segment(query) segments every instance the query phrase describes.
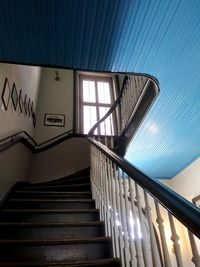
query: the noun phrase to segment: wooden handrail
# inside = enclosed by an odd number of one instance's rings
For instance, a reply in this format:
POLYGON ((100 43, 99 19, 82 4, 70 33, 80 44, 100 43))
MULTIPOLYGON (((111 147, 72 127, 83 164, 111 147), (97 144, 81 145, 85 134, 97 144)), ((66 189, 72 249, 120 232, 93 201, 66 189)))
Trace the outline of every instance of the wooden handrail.
POLYGON ((9 148, 18 143, 20 143, 24 144, 27 148, 31 150, 32 153, 37 153, 42 152, 53 147, 53 146, 57 145, 70 138, 75 137, 81 137, 86 135, 78 134, 76 134, 70 133, 74 130, 70 130, 68 131, 63 133, 44 142, 38 144, 26 131, 20 131, 16 133, 4 138, 0 140, 0 152, 1 152, 9 148))
POLYGON ((102 152, 111 160, 131 178, 155 199, 163 206, 175 217, 189 229, 200 239, 200 210, 193 204, 179 195, 169 188, 158 181, 146 175, 142 172, 132 165, 127 161, 110 150, 104 145, 89 137, 89 141, 102 152))
MULTIPOLYGON (((94 134, 95 129, 100 125, 100 123, 107 119, 116 108, 119 103, 120 105, 120 100, 122 96, 125 89, 125 85, 128 79, 128 76, 126 75, 123 82, 122 88, 119 93, 116 100, 114 102, 106 114, 96 123, 94 125, 90 130, 88 133, 88 137, 89 136, 95 135, 94 134)), ((153 77, 148 75, 142 75, 147 78, 148 78, 154 82, 154 83, 158 85, 158 81, 153 77)), ((141 74, 134 74, 136 76, 141 76, 141 74)), ((129 74, 132 75, 133 75, 133 74, 129 74)), ((159 86, 158 89, 159 91, 159 86)))

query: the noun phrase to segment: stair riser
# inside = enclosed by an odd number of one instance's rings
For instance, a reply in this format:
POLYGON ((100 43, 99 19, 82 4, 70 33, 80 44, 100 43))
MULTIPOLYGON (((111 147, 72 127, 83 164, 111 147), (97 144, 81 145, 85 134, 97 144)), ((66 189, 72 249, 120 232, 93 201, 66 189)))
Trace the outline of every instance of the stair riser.
MULTIPOLYGON (((75 184, 90 183, 90 177, 82 177, 78 178, 72 178, 71 180, 71 178, 67 180, 66 179, 55 181, 53 181, 38 185, 42 188, 44 186, 48 186, 46 185, 50 186, 53 185, 51 186, 57 185, 55 186, 60 185, 66 185, 75 184)), ((29 186, 34 186, 33 184, 29 186)))
POLYGON ((21 213, 4 213, 0 214, 0 221, 17 222, 45 222, 51 223, 62 222, 70 222, 89 221, 98 221, 99 219, 99 213, 72 213, 68 214, 62 213, 35 213, 37 214, 31 213, 27 214, 21 213))
POLYGON ((18 193, 14 192, 12 195, 12 198, 19 198, 39 199, 58 199, 91 199, 92 197, 92 195, 90 194, 78 194, 80 195, 74 194, 75 195, 69 194, 69 195, 67 194, 65 195, 52 193, 33 193, 18 193))
POLYGON ((20 261, 22 257, 24 261, 32 262, 41 261, 62 261, 72 259, 92 259, 109 258, 113 257, 112 252, 112 247, 111 242, 97 242, 93 243, 66 244, 38 245, 26 245, 18 244, 12 245, 14 244, 5 245, 7 244, 0 245, 0 250, 1 252, 0 257, 0 261, 9 261, 9 263, 12 258, 12 261, 20 261))
MULTIPOLYGON (((30 266, 29 264, 23 265, 18 265, 6 264, 6 267, 14 267, 18 266, 19 267, 21 266, 26 267, 24 266, 29 267, 53 267, 51 266, 56 267, 90 267, 88 266, 93 267, 121 267, 120 263, 119 262, 115 262, 113 263, 97 264, 98 263, 90 265, 86 264, 61 264, 61 263, 50 265, 47 264, 43 265, 33 265, 32 262, 30 266)), ((5 267, 5 263, 1 263, 0 261, 0 266, 1 266, 5 267)))
POLYGON ((26 201, 22 201, 24 202, 19 201, 19 202, 10 201, 6 203, 5 204, 4 208, 8 208, 15 209, 13 208, 22 209, 57 209, 55 208, 62 209, 86 209, 95 208, 95 203, 93 202, 54 202, 40 202, 32 201, 34 202, 26 201))
POLYGON ((100 225, 96 226, 80 226, 56 227, 50 226, 52 227, 37 227, 23 226, 19 227, 11 226, 0 226, 1 231, 0 234, 0 239, 8 239, 13 240, 11 239, 28 240, 26 239, 34 240, 45 239, 47 240, 67 238, 76 238, 97 237, 101 237, 105 235, 104 229, 103 225, 100 225))
POLYGON ((26 191, 39 191, 37 190, 48 191, 54 192, 61 191, 65 192, 69 191, 73 192, 80 191, 89 191, 91 190, 91 186, 86 184, 87 185, 73 185, 63 186, 65 185, 59 186, 49 186, 37 187, 39 186, 35 187, 32 186, 28 187, 24 187, 20 189, 21 191, 25 190, 26 191))

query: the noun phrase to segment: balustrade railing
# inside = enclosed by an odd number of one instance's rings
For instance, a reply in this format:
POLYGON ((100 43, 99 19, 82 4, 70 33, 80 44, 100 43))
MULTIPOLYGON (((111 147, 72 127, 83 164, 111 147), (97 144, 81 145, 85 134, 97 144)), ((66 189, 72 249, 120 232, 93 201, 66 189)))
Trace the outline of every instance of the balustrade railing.
POLYGON ((119 131, 122 133, 124 129, 125 129, 130 118, 137 108, 138 105, 142 98, 147 87, 148 82, 148 78, 144 76, 128 76, 124 85, 123 91, 120 100, 120 111, 121 109, 120 115, 120 119, 121 123, 119 131))
POLYGON ((167 267, 188 267, 193 266, 200 267, 200 258, 198 250, 200 233, 200 214, 199 209, 165 186, 142 173, 99 142, 91 138, 91 180, 93 197, 96 201, 97 208, 100 210, 100 219, 105 222, 106 236, 112 236, 114 256, 121 259, 122 267, 158 267, 162 266, 167 267))
MULTIPOLYGON (((124 81, 123 86, 116 100, 110 109, 103 118, 94 125, 88 134, 89 136, 94 134, 97 127, 100 135, 112 136, 114 135, 121 136, 126 128, 137 109, 143 98, 147 90, 150 88, 150 90, 154 91, 154 95, 151 100, 151 104, 157 95, 159 91, 157 84, 150 78, 145 76, 137 75, 132 76, 126 76, 126 79, 124 81), (154 85, 150 87, 150 83, 154 85)), ((151 105, 147 105, 148 107, 151 105)))

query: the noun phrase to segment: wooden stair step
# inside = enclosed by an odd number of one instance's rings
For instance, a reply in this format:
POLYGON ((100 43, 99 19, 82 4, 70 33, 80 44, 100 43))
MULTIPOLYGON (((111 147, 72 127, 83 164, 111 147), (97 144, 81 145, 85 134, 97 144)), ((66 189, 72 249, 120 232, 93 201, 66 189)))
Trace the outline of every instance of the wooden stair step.
POLYGON ((0 221, 26 222, 63 222, 84 221, 92 221, 99 220, 99 210, 97 209, 76 209, 72 210, 68 209, 41 209, 43 210, 35 209, 30 209, 26 210, 24 209, 20 210, 16 209, 3 209, 0 213, 0 221))
POLYGON ((46 199, 44 198, 62 199, 91 199, 92 197, 91 191, 79 192, 64 192, 40 191, 42 190, 34 191, 25 191, 15 190, 17 191, 13 192, 11 196, 14 198, 29 198, 31 199, 38 198, 42 199, 40 198, 46 199))
POLYGON ((57 208, 62 209, 84 209, 95 208, 95 201, 92 199, 69 199, 65 200, 61 199, 22 199, 11 198, 5 203, 4 208, 8 209, 12 208, 21 209, 33 208, 40 209, 53 209, 57 208))
POLYGON ((48 263, 44 262, 19 262, 0 262, 0 266, 11 267, 23 266, 32 267, 49 267, 53 266, 56 267, 84 267, 88 266, 92 267, 107 267, 105 266, 112 267, 120 267, 120 263, 118 259, 108 258, 106 259, 97 259, 87 260, 89 259, 83 260, 79 260, 81 259, 75 260, 70 260, 55 262, 48 263))
POLYGON ((51 240, 0 240, 0 250, 1 252, 0 257, 0 261, 10 261, 11 258, 13 262, 22 260, 30 262, 44 261, 48 262, 55 261, 62 261, 72 259, 92 259, 109 258, 113 257, 112 248, 111 238, 103 237, 96 238, 67 239, 51 240))
POLYGON ((28 186, 20 188, 20 191, 34 191, 39 189, 40 190, 42 189, 44 191, 56 191, 56 193, 59 189, 63 191, 63 192, 68 191, 77 191, 77 189, 82 191, 86 191, 90 190, 91 186, 90 183, 82 183, 84 184, 79 184, 61 185, 56 185, 40 186, 28 186))
POLYGON ((104 222, 99 221, 99 210, 95 208, 95 202, 92 198, 89 169, 87 169, 78 173, 52 181, 37 184, 21 183, 13 190, 0 210, 0 266, 13 266, 61 267, 84 267, 88 266, 101 267, 121 267, 119 260, 113 258, 112 238, 105 237, 105 229, 104 222))
POLYGON ((47 182, 40 183, 34 184, 30 184, 30 186, 34 186, 36 185, 42 187, 48 185, 59 185, 66 184, 66 185, 71 183, 75 183, 79 182, 80 183, 79 181, 81 181, 81 183, 85 182, 89 183, 90 181, 90 176, 88 175, 85 176, 77 177, 68 178, 64 177, 65 178, 60 178, 60 179, 47 182))
POLYGON ((7 223, 9 222, 0 223, 0 239, 8 239, 6 240, 15 239, 21 239, 19 240, 28 239, 47 239, 72 238, 78 238, 101 237, 105 235, 104 223, 99 221, 95 221, 91 222, 85 222, 63 223, 7 223))

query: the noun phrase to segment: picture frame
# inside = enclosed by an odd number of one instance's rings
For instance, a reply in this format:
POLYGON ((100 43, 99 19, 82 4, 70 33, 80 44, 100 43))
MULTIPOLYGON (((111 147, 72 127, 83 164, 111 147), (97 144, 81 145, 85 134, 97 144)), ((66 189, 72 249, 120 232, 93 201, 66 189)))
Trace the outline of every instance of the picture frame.
POLYGON ((13 83, 11 97, 13 105, 15 112, 17 110, 18 102, 18 96, 17 89, 15 83, 13 83))
POLYGON ((19 108, 21 113, 23 113, 23 105, 22 94, 22 90, 21 88, 19 95, 19 108))
POLYGON ((27 95, 25 93, 23 105, 24 107, 24 114, 27 115, 27 95))
POLYGON ((65 115, 63 114, 45 114, 44 121, 44 126, 49 126, 60 127, 64 127, 65 125, 65 115))
POLYGON ((200 195, 196 196, 196 197, 192 199, 192 201, 199 209, 200 207, 200 195))
POLYGON ((10 87, 9 82, 7 77, 6 76, 4 83, 3 89, 1 97, 3 105, 6 111, 8 110, 8 108, 10 97, 10 87))

